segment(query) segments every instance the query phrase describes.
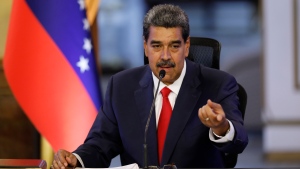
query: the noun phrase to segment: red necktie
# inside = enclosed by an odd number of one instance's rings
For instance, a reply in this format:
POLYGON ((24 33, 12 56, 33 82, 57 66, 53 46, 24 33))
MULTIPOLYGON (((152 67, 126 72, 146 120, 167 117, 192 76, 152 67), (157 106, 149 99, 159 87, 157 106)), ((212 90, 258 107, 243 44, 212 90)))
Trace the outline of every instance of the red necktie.
POLYGON ((172 112, 172 108, 168 98, 168 96, 171 91, 169 88, 165 87, 161 90, 161 92, 163 99, 162 107, 158 124, 158 129, 157 133, 158 141, 158 151, 159 163, 161 163, 162 154, 164 146, 166 136, 168 127, 170 120, 172 112))

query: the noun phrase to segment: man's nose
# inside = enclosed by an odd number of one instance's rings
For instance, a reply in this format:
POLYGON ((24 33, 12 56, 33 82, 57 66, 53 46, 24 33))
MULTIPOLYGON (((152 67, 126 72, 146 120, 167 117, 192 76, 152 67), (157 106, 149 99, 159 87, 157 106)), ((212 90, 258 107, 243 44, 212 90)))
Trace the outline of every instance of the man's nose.
POLYGON ((167 60, 171 58, 170 52, 167 47, 165 47, 161 54, 161 59, 167 60))

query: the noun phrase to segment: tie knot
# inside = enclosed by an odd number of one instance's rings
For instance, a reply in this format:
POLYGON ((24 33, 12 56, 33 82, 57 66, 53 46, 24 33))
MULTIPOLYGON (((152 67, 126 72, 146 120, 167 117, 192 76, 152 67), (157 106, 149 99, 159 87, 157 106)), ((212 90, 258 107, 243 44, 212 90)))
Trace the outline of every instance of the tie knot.
POLYGON ((168 87, 164 87, 161 91, 162 96, 164 97, 168 97, 168 96, 171 91, 168 87))

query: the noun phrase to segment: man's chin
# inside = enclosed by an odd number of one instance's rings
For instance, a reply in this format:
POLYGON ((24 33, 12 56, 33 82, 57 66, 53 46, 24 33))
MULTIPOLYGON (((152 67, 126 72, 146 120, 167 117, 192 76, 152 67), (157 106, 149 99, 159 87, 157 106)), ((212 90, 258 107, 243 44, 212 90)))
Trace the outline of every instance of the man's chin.
POLYGON ((167 74, 162 80, 163 83, 167 85, 169 85, 173 83, 169 77, 167 77, 167 74))

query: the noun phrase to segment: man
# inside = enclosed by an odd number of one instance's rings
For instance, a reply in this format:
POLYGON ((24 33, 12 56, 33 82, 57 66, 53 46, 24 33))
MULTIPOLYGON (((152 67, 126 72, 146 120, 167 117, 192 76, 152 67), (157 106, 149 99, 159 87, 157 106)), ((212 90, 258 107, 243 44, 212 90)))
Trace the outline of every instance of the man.
POLYGON ((109 167, 112 158, 120 154, 122 165, 137 163, 140 167, 144 167, 144 148, 143 150, 145 128, 150 109, 159 80, 159 73, 162 69, 166 72, 158 91, 167 86, 170 94, 162 99, 162 95, 159 91, 155 102, 155 115, 151 118, 146 138, 148 147, 147 158, 148 164, 161 167, 166 164, 174 164, 179 168, 224 167, 224 153, 242 153, 248 142, 248 137, 243 125, 243 121, 241 113, 238 109, 239 102, 237 96, 238 85, 233 77, 224 72, 199 65, 186 59, 188 55, 190 46, 188 17, 179 7, 171 5, 159 5, 152 8, 145 16, 143 28, 144 44, 145 53, 149 60, 149 65, 123 71, 112 76, 108 85, 104 103, 84 143, 72 153, 60 149, 55 155, 53 163, 53 168, 63 168, 67 166, 80 166, 92 168, 109 167), (171 107, 171 119, 160 120, 166 116, 160 111, 166 107, 171 107), (167 122, 166 134, 160 134, 161 122, 167 122))

